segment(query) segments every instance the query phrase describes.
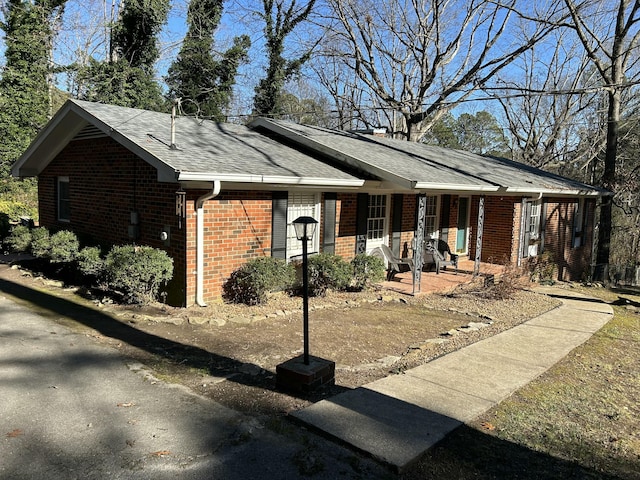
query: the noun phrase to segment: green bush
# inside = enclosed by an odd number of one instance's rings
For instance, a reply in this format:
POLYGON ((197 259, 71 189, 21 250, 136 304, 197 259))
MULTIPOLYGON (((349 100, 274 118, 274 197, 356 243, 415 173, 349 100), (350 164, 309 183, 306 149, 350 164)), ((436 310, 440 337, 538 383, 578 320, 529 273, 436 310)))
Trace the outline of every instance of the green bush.
POLYGON ((50 236, 50 245, 49 256, 52 263, 68 263, 73 261, 77 257, 79 250, 79 241, 75 233, 66 230, 62 230, 50 236))
POLYGON ((156 300, 161 286, 172 278, 173 272, 173 261, 164 251, 150 247, 144 246, 135 247, 129 245, 125 246, 113 246, 105 258, 105 274, 109 288, 121 293, 125 302, 140 304, 146 304, 156 300))
POLYGON ((10 251, 18 253, 27 252, 31 245, 32 236, 31 231, 27 226, 17 225, 12 228, 11 232, 4 242, 10 250, 10 251))
POLYGON ((49 257, 51 247, 49 231, 44 227, 38 227, 31 230, 31 243, 30 248, 33 255, 38 258, 45 258, 49 257))
POLYGON ((242 303, 248 305, 255 305, 265 303, 267 299, 267 292, 289 289, 295 282, 295 269, 292 265, 281 259, 270 257, 259 257, 249 261, 233 272, 223 286, 223 298, 232 303, 242 303))
POLYGON ((322 253, 308 258, 308 270, 309 296, 325 296, 327 289, 340 290, 344 290, 348 288, 353 277, 351 265, 338 255, 326 253, 322 253))
POLYGON ((0 200, 0 214, 5 214, 8 218, 8 220, 15 223, 20 221, 22 218, 26 217, 34 219, 37 218, 37 210, 30 206, 20 201, 14 200, 4 200, 0 200))
POLYGON ((373 283, 382 281, 385 277, 385 272, 384 263, 382 259, 378 257, 365 254, 358 254, 352 259, 351 264, 353 271, 353 287, 357 290, 362 290, 373 283))
POLYGON ((88 277, 93 277, 97 279, 101 278, 103 276, 105 267, 105 262, 102 256, 100 247, 85 247, 79 251, 76 260, 80 273, 88 277))

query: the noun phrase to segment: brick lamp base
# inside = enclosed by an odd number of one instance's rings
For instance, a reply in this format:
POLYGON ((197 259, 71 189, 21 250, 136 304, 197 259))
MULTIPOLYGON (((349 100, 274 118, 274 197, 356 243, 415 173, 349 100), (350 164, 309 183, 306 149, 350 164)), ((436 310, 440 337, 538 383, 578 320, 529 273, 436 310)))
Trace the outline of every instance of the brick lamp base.
POLYGON ((309 356, 309 365, 304 365, 304 356, 300 355, 276 366, 276 387, 279 389, 305 393, 309 393, 322 386, 335 384, 335 362, 312 356, 309 356))

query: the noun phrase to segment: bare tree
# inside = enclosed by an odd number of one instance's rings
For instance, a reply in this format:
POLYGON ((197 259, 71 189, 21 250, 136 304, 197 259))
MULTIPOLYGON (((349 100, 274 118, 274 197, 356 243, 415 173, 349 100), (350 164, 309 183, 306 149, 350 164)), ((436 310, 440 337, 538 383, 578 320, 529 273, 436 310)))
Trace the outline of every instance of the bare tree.
MULTIPOLYGON (((640 80, 637 66, 640 35, 638 24, 640 20, 640 0, 619 0, 615 2, 608 0, 587 0, 578 4, 573 0, 564 0, 571 19, 564 25, 575 33, 592 65, 596 70, 602 81, 607 99, 607 129, 601 186, 612 191, 616 191, 616 169, 618 161, 618 148, 621 117, 622 95, 625 90, 640 80)), ((612 225, 612 201, 604 201, 601 207, 596 260, 595 278, 605 279, 605 267, 609 262, 612 225)))
MULTIPOLYGON (((495 84, 496 88, 489 87, 484 90, 498 101, 502 108, 506 126, 512 138, 513 155, 515 159, 536 167, 559 172, 568 160, 582 163, 585 169, 595 157, 591 154, 578 158, 578 150, 581 145, 579 132, 584 130, 587 120, 586 115, 592 113, 600 88, 593 78, 595 73, 581 47, 570 39, 566 31, 558 30, 517 59, 508 71, 501 72, 495 84)), ((602 136, 595 135, 593 145, 597 145, 602 136)))
MULTIPOLYGON (((325 51, 329 58, 342 61, 356 74, 364 86, 374 94, 386 108, 398 112, 404 120, 406 139, 416 141, 435 122, 457 104, 473 96, 495 75, 556 28, 551 20, 558 21, 558 1, 551 0, 537 12, 528 12, 532 19, 542 16, 549 22, 529 22, 518 10, 518 0, 499 2, 491 0, 462 1, 457 0, 327 0, 330 10, 331 42, 332 48, 325 51)), ((536 6, 525 6, 532 10, 536 6)))

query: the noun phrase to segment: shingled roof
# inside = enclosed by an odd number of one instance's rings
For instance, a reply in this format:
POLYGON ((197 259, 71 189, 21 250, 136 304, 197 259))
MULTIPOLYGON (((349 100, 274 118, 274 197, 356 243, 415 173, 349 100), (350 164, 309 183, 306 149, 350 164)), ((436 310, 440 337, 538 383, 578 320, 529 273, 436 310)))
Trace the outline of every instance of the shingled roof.
POLYGON ((421 144, 297 124, 260 117, 246 126, 178 116, 175 120, 175 145, 172 145, 171 115, 143 110, 69 99, 37 136, 12 169, 13 176, 37 176, 70 141, 109 136, 157 168, 159 181, 170 182, 203 181, 219 181, 237 184, 253 184, 314 186, 332 188, 357 188, 368 185, 399 192, 442 192, 530 195, 606 195, 603 190, 506 159, 421 144))
POLYGON ((372 173, 384 180, 410 190, 477 192, 508 194, 598 195, 605 192, 597 188, 507 159, 475 154, 465 151, 449 149, 419 143, 396 140, 358 133, 335 131, 319 127, 300 125, 289 122, 263 118, 259 118, 250 124, 253 128, 280 136, 283 140, 334 158, 354 169, 372 173))
POLYGON ((211 181, 216 180, 238 183, 268 183, 346 187, 359 187, 364 181, 281 142, 276 141, 245 126, 179 116, 175 120, 175 146, 172 147, 171 118, 169 114, 70 99, 40 133, 13 167, 12 172, 15 176, 37 176, 70 141, 109 136, 157 168, 159 181, 173 182, 182 181, 211 181))

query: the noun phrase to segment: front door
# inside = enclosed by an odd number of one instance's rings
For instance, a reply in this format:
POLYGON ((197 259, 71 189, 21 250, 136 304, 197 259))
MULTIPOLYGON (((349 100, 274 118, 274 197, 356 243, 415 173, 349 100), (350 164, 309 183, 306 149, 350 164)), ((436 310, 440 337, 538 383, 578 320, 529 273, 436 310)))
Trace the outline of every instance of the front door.
POLYGON ((469 219, 470 203, 470 197, 459 197, 458 202, 458 215, 457 226, 456 249, 456 254, 460 254, 462 255, 467 254, 468 250, 469 219))

